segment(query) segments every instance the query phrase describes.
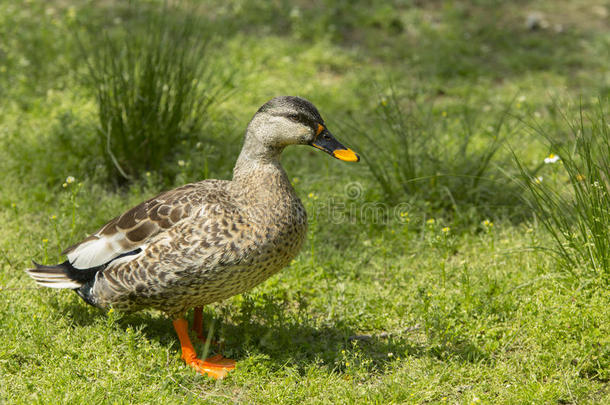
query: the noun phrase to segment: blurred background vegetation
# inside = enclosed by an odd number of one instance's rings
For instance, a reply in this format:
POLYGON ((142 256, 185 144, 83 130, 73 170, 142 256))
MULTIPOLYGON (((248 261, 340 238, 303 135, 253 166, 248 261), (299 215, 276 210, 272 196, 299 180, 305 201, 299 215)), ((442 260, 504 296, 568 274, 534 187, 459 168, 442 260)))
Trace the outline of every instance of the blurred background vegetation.
MULTIPOLYGON (((31 257, 44 262, 61 261, 60 251, 123 210, 163 189, 207 178, 230 178, 247 122, 262 103, 277 95, 301 95, 315 103, 335 136, 363 156, 360 165, 347 165, 309 148, 288 148, 281 160, 308 209, 311 225, 307 248, 289 269, 250 293, 208 310, 243 369, 228 386, 213 390, 177 366, 169 374, 181 382, 159 388, 153 382, 166 375, 163 366, 147 378, 137 366, 119 372, 126 384, 109 390, 123 402, 129 386, 143 387, 132 402, 197 398, 283 402, 287 397, 350 401, 477 402, 600 402, 608 398, 610 241, 608 100, 610 96, 610 4, 606 0, 343 1, 59 1, 0 1, 0 223, 5 231, 0 239, 0 310, 3 339, 12 342, 0 351, 0 368, 4 368, 3 399, 30 398, 34 391, 27 379, 45 380, 43 398, 70 397, 66 387, 76 383, 70 376, 60 382, 50 376, 84 368, 85 359, 76 358, 60 370, 21 369, 35 363, 38 355, 63 359, 62 350, 31 348, 47 332, 66 342, 76 339, 63 329, 79 321, 84 342, 94 329, 121 348, 133 345, 124 328, 148 328, 137 336, 152 354, 148 366, 165 362, 165 350, 175 344, 169 332, 154 315, 82 324, 73 314, 83 310, 75 297, 42 290, 21 290, 30 283, 21 272, 31 257), (38 310, 54 327, 45 332, 31 319, 38 310), (24 337, 17 323, 26 323, 34 336, 24 337), (299 381, 310 381, 309 390, 297 388, 299 381), (261 369, 271 375, 259 381, 261 369), (51 303, 59 314, 45 310, 51 303)), ((88 349, 103 361, 113 349, 100 345, 88 349)), ((93 397, 108 391, 105 381, 93 397)))

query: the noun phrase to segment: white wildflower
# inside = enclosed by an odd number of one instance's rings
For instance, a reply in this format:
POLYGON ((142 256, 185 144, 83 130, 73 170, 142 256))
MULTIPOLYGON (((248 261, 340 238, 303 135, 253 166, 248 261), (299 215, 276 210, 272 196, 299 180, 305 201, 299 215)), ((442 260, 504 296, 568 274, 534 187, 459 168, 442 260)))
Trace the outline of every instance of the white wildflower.
POLYGON ((544 159, 544 163, 546 164, 550 164, 555 163, 560 160, 559 156, 551 153, 549 156, 544 159))

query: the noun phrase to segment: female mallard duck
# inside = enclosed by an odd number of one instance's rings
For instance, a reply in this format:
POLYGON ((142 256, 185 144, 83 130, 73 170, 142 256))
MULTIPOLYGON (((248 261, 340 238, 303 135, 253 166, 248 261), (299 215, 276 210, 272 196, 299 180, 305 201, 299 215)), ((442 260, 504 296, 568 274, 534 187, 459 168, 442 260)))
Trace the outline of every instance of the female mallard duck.
POLYGON ((357 162, 360 158, 332 136, 315 106, 305 99, 287 96, 273 98, 259 109, 248 125, 242 150, 236 163, 232 181, 206 180, 168 191, 138 205, 112 220, 91 236, 64 251, 67 261, 54 266, 36 265, 27 273, 45 287, 74 289, 83 300, 94 306, 129 311, 150 307, 163 311, 171 317, 180 341, 184 361, 200 372, 221 379, 236 363, 219 355, 203 360, 198 359, 189 337, 185 314, 188 309, 195 308, 193 329, 202 338, 202 306, 224 299, 251 289, 287 265, 298 253, 306 236, 307 220, 305 210, 279 161, 281 152, 288 145, 310 145, 324 151, 341 160, 357 162))

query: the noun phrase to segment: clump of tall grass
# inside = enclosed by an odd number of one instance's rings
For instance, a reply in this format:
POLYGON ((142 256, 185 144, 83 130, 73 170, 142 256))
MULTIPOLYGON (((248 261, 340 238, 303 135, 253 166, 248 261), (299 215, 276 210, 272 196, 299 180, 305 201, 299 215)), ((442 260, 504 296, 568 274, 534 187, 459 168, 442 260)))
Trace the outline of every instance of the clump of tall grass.
POLYGON ((564 181, 554 185, 549 182, 544 181, 526 168, 523 163, 516 159, 520 171, 523 184, 529 192, 529 202, 539 220, 550 234, 555 244, 549 249, 561 259, 562 266, 568 273, 582 281, 601 281, 606 284, 610 278, 610 125, 606 118, 610 112, 601 98, 594 111, 586 115, 581 109, 576 119, 563 114, 563 120, 568 130, 567 138, 556 132, 551 133, 540 125, 531 125, 532 129, 546 140, 553 153, 559 157, 565 173, 564 181))
POLYGON ((110 181, 121 184, 138 177, 146 171, 162 172, 167 159, 180 146, 193 140, 206 122, 208 108, 226 86, 218 77, 222 76, 209 47, 211 39, 202 29, 196 12, 183 7, 166 5, 160 9, 142 8, 132 11, 135 15, 118 25, 107 27, 100 33, 92 33, 83 48, 88 62, 88 82, 93 86, 99 110, 99 146, 104 157, 110 181))
POLYGON ((457 214, 470 213, 461 217, 467 221, 473 210, 477 213, 475 220, 495 214, 500 210, 506 211, 519 203, 519 189, 510 184, 498 166, 500 161, 499 152, 504 144, 504 137, 512 131, 511 123, 507 119, 508 106, 494 115, 490 112, 485 114, 466 106, 458 110, 446 111, 434 107, 431 103, 418 101, 417 93, 403 98, 393 89, 388 96, 381 97, 379 103, 363 122, 356 120, 351 123, 350 129, 360 134, 363 159, 388 200, 393 202, 414 201, 424 202, 429 208, 457 214))

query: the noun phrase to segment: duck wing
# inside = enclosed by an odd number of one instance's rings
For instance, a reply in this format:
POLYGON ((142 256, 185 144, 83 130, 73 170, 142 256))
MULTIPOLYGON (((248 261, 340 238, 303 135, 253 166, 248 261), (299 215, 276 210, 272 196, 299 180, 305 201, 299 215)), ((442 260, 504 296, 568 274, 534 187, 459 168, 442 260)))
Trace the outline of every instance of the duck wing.
POLYGON ((118 258, 137 253, 144 248, 149 240, 158 234, 166 231, 182 220, 194 214, 196 210, 204 208, 206 201, 210 196, 210 191, 220 191, 221 187, 215 187, 220 181, 207 181, 190 184, 160 194, 134 207, 110 221, 93 234, 80 242, 66 249, 62 254, 67 255, 68 261, 75 269, 87 269, 107 264, 118 258))

